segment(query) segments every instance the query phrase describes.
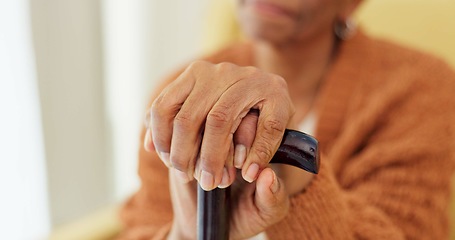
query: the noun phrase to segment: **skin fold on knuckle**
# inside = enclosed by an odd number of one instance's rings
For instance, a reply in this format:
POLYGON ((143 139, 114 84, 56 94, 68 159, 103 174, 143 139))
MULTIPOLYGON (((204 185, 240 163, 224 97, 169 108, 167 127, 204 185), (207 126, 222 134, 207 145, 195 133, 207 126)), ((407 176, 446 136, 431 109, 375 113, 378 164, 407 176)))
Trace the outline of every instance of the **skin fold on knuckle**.
POLYGON ((258 136, 259 138, 253 146, 253 152, 258 158, 259 163, 263 165, 267 164, 270 161, 278 147, 279 142, 281 141, 282 135, 285 129, 285 124, 280 120, 273 118, 269 118, 264 121, 261 131, 258 132, 258 136))
POLYGON ((243 79, 252 79, 259 80, 263 83, 262 79, 269 77, 264 72, 259 69, 255 67, 249 66, 242 68, 242 73, 243 79))
POLYGON ((285 130, 286 126, 286 125, 283 120, 279 119, 275 117, 268 117, 270 118, 264 120, 262 127, 263 127, 260 137, 265 140, 265 141, 271 145, 274 145, 274 143, 279 142, 285 130))
POLYGON ((262 141, 258 142, 254 145, 253 146, 252 152, 256 155, 258 159, 255 161, 256 160, 252 160, 257 163, 261 166, 263 166, 267 164, 271 159, 273 156, 273 152, 272 145, 266 139, 262 139, 262 141))
POLYGON ((166 108, 166 101, 165 96, 163 93, 159 95, 153 102, 150 109, 150 118, 153 119, 158 119, 166 115, 166 111, 167 113, 169 108, 166 108))
POLYGON ((201 60, 197 60, 188 65, 188 66, 185 71, 186 72, 197 72, 201 70, 199 69, 204 69, 213 65, 213 64, 210 63, 206 61, 201 60))
POLYGON ((151 139, 155 146, 157 151, 166 151, 166 152, 170 149, 164 149, 162 148, 168 145, 167 141, 168 139, 163 138, 163 136, 157 133, 160 133, 160 128, 162 127, 162 123, 167 122, 166 116, 169 114, 168 110, 164 105, 163 96, 161 95, 155 100, 150 108, 150 112, 148 126, 147 126, 150 131, 151 139))
POLYGON ((184 160, 180 154, 175 155, 175 154, 171 157, 170 161, 172 165, 172 167, 178 170, 186 173, 188 171, 188 167, 189 165, 188 161, 184 160))
POLYGON ((194 125, 198 120, 196 116, 189 111, 185 110, 180 110, 177 114, 174 119, 174 130, 178 131, 177 132, 176 134, 183 134, 186 132, 192 131, 196 130, 199 127, 194 125))
POLYGON ((173 102, 166 92, 163 92, 154 100, 149 110, 150 114, 149 113, 150 127, 155 127, 161 123, 168 120, 172 119, 180 106, 180 104, 177 104, 173 102))
POLYGON ((222 62, 217 64, 216 65, 216 70, 217 74, 222 75, 220 76, 227 75, 231 75, 235 72, 234 70, 237 66, 235 64, 227 62, 222 62))
POLYGON ((222 134, 225 129, 230 129, 230 127, 233 123, 234 121, 233 117, 229 115, 229 107, 227 106, 220 105, 210 111, 207 116, 206 123, 206 129, 210 129, 216 133, 222 134))
MULTIPOLYGON (((185 138, 186 134, 192 131, 199 131, 200 126, 197 125, 197 117, 190 112, 185 110, 181 110, 174 118, 174 126, 173 138, 185 138)), ((190 160, 188 155, 177 150, 176 147, 178 148, 180 146, 170 146, 173 148, 171 156, 171 163, 173 167, 183 172, 187 172, 189 167, 189 162, 190 160)))
POLYGON ((223 62, 216 65, 215 64, 213 75, 214 78, 217 79, 214 83, 217 88, 225 90, 239 81, 241 78, 239 75, 239 71, 241 71, 242 67, 240 67, 232 63, 227 62, 223 62))

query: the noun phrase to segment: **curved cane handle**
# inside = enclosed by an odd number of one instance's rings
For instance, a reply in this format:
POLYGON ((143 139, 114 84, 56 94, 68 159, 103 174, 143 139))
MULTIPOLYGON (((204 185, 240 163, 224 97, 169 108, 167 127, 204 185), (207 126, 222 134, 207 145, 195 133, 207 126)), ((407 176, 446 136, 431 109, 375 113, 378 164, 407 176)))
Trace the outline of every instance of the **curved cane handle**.
MULTIPOLYGON (((199 185, 198 192, 198 214, 197 218, 198 224, 198 240, 229 240, 230 200, 230 187, 224 189, 216 188, 211 191, 204 191, 199 185)), ((301 132, 287 129, 284 134, 281 144, 270 163, 278 163, 292 165, 310 172, 317 174, 319 170, 319 150, 317 140, 311 136, 301 132)))
POLYGON ((284 134, 282 141, 277 151, 272 159, 269 163, 278 163, 291 165, 302 169, 312 173, 317 174, 319 170, 320 163, 319 154, 318 141, 313 137, 309 135, 302 132, 287 129, 284 134))

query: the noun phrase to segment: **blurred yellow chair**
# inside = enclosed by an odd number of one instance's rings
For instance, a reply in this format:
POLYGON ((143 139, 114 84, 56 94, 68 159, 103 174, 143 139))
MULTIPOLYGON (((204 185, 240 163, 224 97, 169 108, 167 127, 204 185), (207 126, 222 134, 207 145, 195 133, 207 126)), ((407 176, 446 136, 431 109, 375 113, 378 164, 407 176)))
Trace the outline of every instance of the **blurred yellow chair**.
POLYGON ((50 240, 108 240, 113 239, 119 232, 121 228, 121 224, 118 218, 118 214, 119 206, 108 206, 92 213, 69 224, 57 227, 51 234, 48 238, 50 240))
MULTIPOLYGON (((366 0, 357 13, 355 19, 364 30, 372 35, 388 39, 440 56, 455 68, 455 0, 366 0)), ((68 225, 56 229, 51 236, 51 240, 68 240, 72 239, 97 240, 103 240, 112 239, 120 230, 120 224, 116 214, 118 207, 109 207, 68 225)), ((205 54, 215 51, 228 44, 241 39, 241 33, 235 20, 234 5, 234 0, 217 0, 211 2, 211 6, 206 27, 206 35, 203 42, 205 54)), ((455 239, 455 221, 452 222, 452 239, 455 239)), ((455 204, 452 204, 451 213, 453 219, 455 220, 455 204)))

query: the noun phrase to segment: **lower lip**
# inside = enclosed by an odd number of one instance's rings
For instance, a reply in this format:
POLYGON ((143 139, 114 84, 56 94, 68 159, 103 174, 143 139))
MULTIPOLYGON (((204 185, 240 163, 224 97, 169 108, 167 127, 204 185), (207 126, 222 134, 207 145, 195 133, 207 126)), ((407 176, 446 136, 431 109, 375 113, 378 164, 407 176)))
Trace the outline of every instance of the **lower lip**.
POLYGON ((292 16, 288 12, 281 8, 275 5, 267 3, 260 1, 252 1, 252 4, 256 11, 257 11, 265 15, 267 15, 277 17, 286 17, 291 18, 292 16))

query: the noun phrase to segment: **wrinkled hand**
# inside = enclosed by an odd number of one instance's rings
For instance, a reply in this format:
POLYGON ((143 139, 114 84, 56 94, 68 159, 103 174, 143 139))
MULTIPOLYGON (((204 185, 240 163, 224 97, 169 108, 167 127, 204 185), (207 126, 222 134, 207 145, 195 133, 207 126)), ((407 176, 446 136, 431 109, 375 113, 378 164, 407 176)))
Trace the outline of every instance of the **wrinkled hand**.
MULTIPOLYGON (((284 218, 288 212, 289 204, 289 199, 282 180, 278 178, 271 168, 265 168, 259 175, 256 181, 250 184, 238 176, 233 184, 231 199, 232 206, 230 224, 230 239, 246 239, 264 231, 268 227, 284 218)), ((177 170, 170 168, 170 180, 171 196, 173 205, 174 219, 172 229, 167 239, 196 239, 197 233, 196 219, 197 213, 197 181, 191 181, 188 183, 182 183, 179 178, 177 170)), ((254 136, 257 119, 257 115, 253 114, 248 114, 242 121, 239 128, 235 134, 235 138, 247 146, 251 145, 252 141, 251 132, 254 136)))
POLYGON ((266 167, 278 147, 287 124, 293 112, 292 106, 285 81, 278 76, 262 72, 252 67, 240 67, 227 63, 214 65, 206 62, 195 62, 185 72, 162 92, 152 105, 150 128, 146 135, 145 145, 147 149, 155 148, 161 159, 170 169, 170 183, 174 215, 173 227, 169 239, 194 239, 196 235, 197 196, 196 183, 192 178, 196 178, 204 189, 211 190, 217 186, 226 187, 236 180, 233 190, 230 235, 232 239, 242 239, 256 235, 280 220, 287 214, 289 199, 282 182, 270 168, 266 167), (234 166, 242 170, 242 177, 237 178, 234 166))
POLYGON ((242 177, 250 183, 257 179, 258 175, 266 166, 278 148, 285 129, 294 111, 287 88, 285 80, 276 75, 265 73, 253 67, 241 67, 228 63, 212 64, 207 62, 199 61, 192 64, 172 83, 159 95, 152 105, 150 130, 155 149, 165 164, 177 170, 176 174, 184 182, 190 181, 194 176, 204 190, 211 190, 216 187, 227 187, 235 180, 235 167, 242 169, 242 177), (234 135, 243 119, 252 109, 256 109, 259 114, 251 148, 247 148, 243 143, 234 140, 234 135))

